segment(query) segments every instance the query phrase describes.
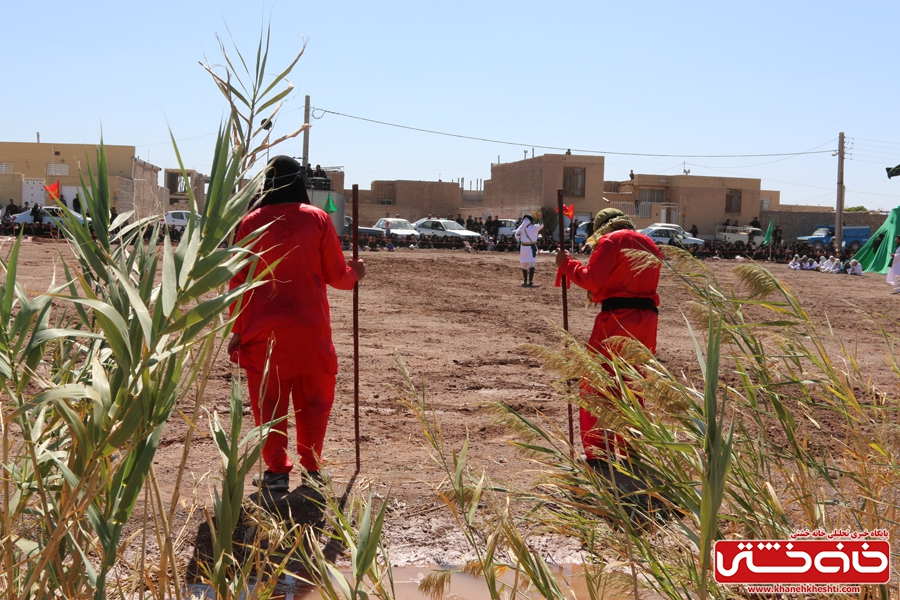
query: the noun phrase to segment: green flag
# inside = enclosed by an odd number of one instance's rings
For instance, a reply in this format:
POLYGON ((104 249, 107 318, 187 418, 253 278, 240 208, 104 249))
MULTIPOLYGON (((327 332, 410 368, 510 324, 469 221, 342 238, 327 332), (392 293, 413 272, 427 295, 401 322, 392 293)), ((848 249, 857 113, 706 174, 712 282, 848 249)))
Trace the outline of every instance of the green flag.
POLYGON ((891 179, 892 177, 900 175, 900 165, 898 165, 892 168, 886 168, 888 178, 891 179))
POLYGON ((327 201, 323 209, 327 214, 331 214, 338 211, 337 207, 333 202, 331 194, 329 193, 327 201))
POLYGON ((774 217, 770 218, 770 222, 765 236, 764 245, 769 245, 771 242, 774 229, 774 217))

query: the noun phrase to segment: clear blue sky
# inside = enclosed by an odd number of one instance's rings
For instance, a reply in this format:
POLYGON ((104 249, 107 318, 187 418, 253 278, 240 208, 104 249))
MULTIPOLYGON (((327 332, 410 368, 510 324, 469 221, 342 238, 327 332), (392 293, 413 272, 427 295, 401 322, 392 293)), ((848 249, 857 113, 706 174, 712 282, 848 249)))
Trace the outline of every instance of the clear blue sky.
MULTIPOLYGON (((97 142, 102 128, 106 143, 137 146, 138 156, 163 167, 176 167, 166 127, 172 128, 187 166, 208 173, 214 133, 224 115, 225 102, 197 61, 220 62, 216 32, 253 54, 260 30, 272 15, 272 72, 286 64, 308 38, 308 47, 291 77, 296 90, 274 127, 284 133, 303 124, 303 95, 310 94, 314 107, 397 124, 526 144, 522 147, 456 139, 388 127, 328 114, 313 122, 310 156, 312 162, 346 169, 346 182, 367 189, 377 179, 447 180, 489 178, 491 162, 519 160, 533 144, 607 152, 606 179, 626 179, 629 172, 679 174, 685 166, 695 175, 735 175, 761 178, 764 189, 781 189, 783 203, 834 205, 837 159, 828 153, 785 158, 701 158, 617 156, 608 152, 686 155, 766 154, 837 148, 837 133, 844 130, 852 147, 846 167, 847 204, 886 209, 900 204, 900 178, 888 181, 884 168, 900 163, 900 122, 895 118, 898 100, 896 4, 888 2, 606 2, 601 0, 561 2, 352 2, 163 0, 151 3, 96 1, 81 3, 51 1, 6 3, 0 49, 4 64, 0 94, 0 140, 33 142, 37 131, 45 143, 97 142)), ((283 145, 282 154, 302 155, 301 138, 283 145)))

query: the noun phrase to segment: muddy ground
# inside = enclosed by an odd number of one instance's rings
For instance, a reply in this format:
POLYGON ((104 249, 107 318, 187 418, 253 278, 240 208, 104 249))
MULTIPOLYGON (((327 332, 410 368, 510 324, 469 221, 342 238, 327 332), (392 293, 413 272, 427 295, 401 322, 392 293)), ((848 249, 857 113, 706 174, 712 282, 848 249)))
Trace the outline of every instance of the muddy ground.
MULTIPOLYGON (((436 250, 363 253, 368 273, 360 289, 360 342, 361 472, 354 472, 352 293, 329 289, 334 337, 340 364, 335 403, 324 448, 324 462, 338 496, 348 491, 391 498, 386 532, 393 560, 396 565, 459 564, 467 551, 464 540, 433 490, 445 476, 432 464, 419 423, 401 401, 403 384, 397 364, 398 356, 418 384, 424 384, 428 400, 442 426, 447 448, 460 448, 466 435, 470 436, 469 465, 477 471, 484 469, 493 479, 527 489, 537 478, 533 465, 518 458, 510 432, 494 423, 485 405, 502 401, 524 412, 541 411, 561 427, 566 427, 566 404, 550 385, 554 377, 520 347, 524 344, 558 345, 557 326, 562 325, 561 290, 553 286, 553 256, 539 256, 534 288, 522 289, 517 255, 436 250)), ((859 315, 896 315, 900 296, 891 296, 882 276, 870 273, 861 278, 790 271, 779 263, 770 268, 801 297, 808 313, 824 328, 829 322, 840 340, 856 354, 864 372, 871 373, 876 384, 885 387, 897 385, 884 359, 887 350, 874 325, 859 315)), ((687 293, 666 273, 660 287, 659 357, 670 371, 695 377, 699 371, 684 316, 687 293)), ((217 476, 218 453, 208 435, 196 435, 190 445, 189 477, 181 489, 186 502, 209 503, 209 479, 217 476)), ((19 275, 32 292, 47 289, 62 243, 35 242, 23 244, 19 275)), ((156 456, 156 469, 164 498, 171 496, 187 430, 183 417, 174 416, 156 456)), ((202 404, 211 411, 227 412, 232 365, 221 356, 202 404)), ((584 309, 584 291, 570 290, 569 330, 587 338, 597 309, 584 309)), ((193 553, 202 512, 187 521, 187 509, 178 508, 176 520, 183 533, 180 553, 187 560, 193 553)), ((547 540, 546 554, 560 563, 577 559, 577 544, 563 540, 547 540)), ((720 280, 734 283, 733 260, 707 263, 720 280)), ((194 397, 186 397, 179 408, 189 411, 194 397)), ((249 411, 245 411, 244 428, 253 427, 249 411)), ((142 513, 140 506, 135 512, 136 529, 142 513)), ((209 432, 206 423, 199 424, 200 433, 209 432)), ((255 491, 247 480, 247 495, 255 491)))

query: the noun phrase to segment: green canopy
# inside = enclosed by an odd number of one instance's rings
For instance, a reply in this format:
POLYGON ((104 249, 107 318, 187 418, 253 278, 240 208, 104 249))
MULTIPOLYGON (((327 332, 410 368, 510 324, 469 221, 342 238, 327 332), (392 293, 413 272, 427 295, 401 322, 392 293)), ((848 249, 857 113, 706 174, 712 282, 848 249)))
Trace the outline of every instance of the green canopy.
POLYGON ((888 272, 891 256, 895 249, 893 242, 894 238, 900 234, 900 206, 893 209, 883 224, 860 249, 853 257, 859 261, 865 272, 875 272, 884 274, 888 272))

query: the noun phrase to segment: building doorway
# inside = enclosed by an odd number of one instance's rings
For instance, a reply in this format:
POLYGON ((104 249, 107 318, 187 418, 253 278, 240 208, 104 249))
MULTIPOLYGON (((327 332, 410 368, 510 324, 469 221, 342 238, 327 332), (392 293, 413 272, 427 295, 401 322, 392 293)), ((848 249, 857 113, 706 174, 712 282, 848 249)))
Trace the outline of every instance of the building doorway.
POLYGON ((679 224, 679 219, 680 217, 677 204, 671 203, 662 203, 660 218, 663 223, 679 224))
POLYGON ((27 202, 31 206, 38 204, 42 206, 45 204, 45 193, 44 186, 46 181, 42 178, 24 178, 22 185, 22 207, 27 202))

